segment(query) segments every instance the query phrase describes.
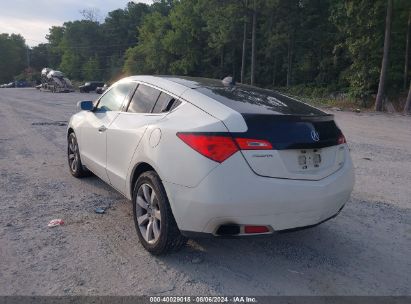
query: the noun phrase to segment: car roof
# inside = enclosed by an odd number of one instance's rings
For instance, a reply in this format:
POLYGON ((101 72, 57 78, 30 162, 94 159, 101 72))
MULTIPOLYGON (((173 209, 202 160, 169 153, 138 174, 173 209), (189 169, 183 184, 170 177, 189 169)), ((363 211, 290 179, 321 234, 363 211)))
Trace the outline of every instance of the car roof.
POLYGON ((153 81, 154 79, 161 80, 170 81, 174 83, 178 84, 187 88, 194 89, 207 86, 220 87, 224 86, 222 80, 200 77, 179 76, 167 75, 138 75, 134 76, 131 76, 124 79, 135 81, 153 81))
POLYGON ((177 76, 158 76, 160 77, 168 80, 182 85, 188 88, 195 89, 201 87, 210 87, 208 86, 217 87, 223 87, 224 85, 222 81, 223 80, 207 78, 199 77, 177 76))
POLYGON ((162 84, 171 82, 175 84, 181 89, 191 89, 214 100, 239 113, 244 114, 273 114, 313 116, 314 115, 328 115, 320 110, 305 103, 275 91, 260 88, 253 86, 241 84, 228 84, 222 80, 198 77, 160 75, 158 76, 136 76, 128 77, 129 80, 141 81, 151 83, 155 81, 162 83, 162 84))
POLYGON ((304 115, 325 115, 325 113, 318 109, 293 98, 272 90, 264 89, 248 85, 231 83, 231 84, 224 83, 223 80, 196 77, 174 76, 159 76, 166 79, 195 90, 217 101, 242 114, 273 114, 304 115))

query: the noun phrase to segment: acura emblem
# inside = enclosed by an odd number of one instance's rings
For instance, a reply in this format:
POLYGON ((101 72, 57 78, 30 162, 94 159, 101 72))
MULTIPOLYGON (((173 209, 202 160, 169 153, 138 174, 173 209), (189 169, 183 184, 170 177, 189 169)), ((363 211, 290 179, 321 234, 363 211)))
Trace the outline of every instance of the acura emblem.
POLYGON ((313 140, 317 142, 318 141, 320 140, 319 134, 316 130, 312 130, 311 132, 311 136, 313 140))

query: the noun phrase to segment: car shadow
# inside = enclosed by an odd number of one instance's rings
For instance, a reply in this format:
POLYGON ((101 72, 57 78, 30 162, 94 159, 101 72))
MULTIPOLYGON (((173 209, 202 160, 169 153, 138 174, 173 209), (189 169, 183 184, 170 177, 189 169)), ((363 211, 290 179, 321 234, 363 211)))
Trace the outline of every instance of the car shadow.
POLYGON ((100 218, 110 222, 122 222, 127 214, 129 220, 119 232, 125 237, 133 235, 134 248, 157 263, 172 275, 177 275, 176 280, 166 287, 177 290, 202 290, 218 294, 291 295, 392 295, 410 294, 407 274, 411 272, 408 253, 405 245, 409 239, 411 210, 399 208, 389 204, 379 202, 351 200, 338 216, 318 226, 309 229, 287 233, 277 233, 270 237, 231 239, 212 238, 208 239, 190 239, 187 244, 181 251, 163 256, 150 256, 138 242, 131 219, 132 205, 123 204, 125 199, 109 186, 93 175, 80 181, 94 192, 88 204, 95 206, 105 202, 122 207, 107 217, 100 218))
POLYGON ((187 246, 180 253, 158 258, 169 266, 185 273, 189 278, 189 282, 203 282, 218 292, 233 294, 307 294, 311 295, 322 294, 407 294, 407 272, 403 267, 411 269, 404 246, 407 232, 402 233, 402 220, 406 221, 407 214, 395 207, 373 202, 355 202, 349 204, 338 217, 320 225, 309 229, 287 233, 275 234, 271 237, 246 239, 202 239, 190 240, 187 246), (377 227, 375 223, 376 217, 380 220, 377 227), (386 259, 387 255, 391 257, 390 263, 386 259), (396 233, 396 238, 391 237, 396 233))

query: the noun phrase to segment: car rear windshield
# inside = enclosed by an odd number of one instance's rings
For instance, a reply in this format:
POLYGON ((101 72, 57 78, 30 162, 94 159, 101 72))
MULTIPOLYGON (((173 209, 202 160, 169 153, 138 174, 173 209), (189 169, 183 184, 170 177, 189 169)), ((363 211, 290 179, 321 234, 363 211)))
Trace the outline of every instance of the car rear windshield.
POLYGON ((209 97, 229 107, 242 114, 272 114, 295 115, 327 115, 327 114, 313 107, 281 94, 270 90, 260 89, 255 87, 243 85, 235 85, 233 86, 223 86, 219 87, 210 86, 198 87, 196 90, 209 97))

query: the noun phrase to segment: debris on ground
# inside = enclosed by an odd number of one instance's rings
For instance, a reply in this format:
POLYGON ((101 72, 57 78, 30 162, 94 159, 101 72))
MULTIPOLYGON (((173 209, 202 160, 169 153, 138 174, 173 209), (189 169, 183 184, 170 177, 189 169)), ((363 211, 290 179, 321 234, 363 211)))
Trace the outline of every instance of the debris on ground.
POLYGON ((51 220, 48 224, 49 229, 50 228, 62 225, 64 225, 64 221, 61 219, 55 219, 51 220))
POLYGON ((368 160, 371 161, 372 159, 368 157, 363 157, 364 160, 368 160))
POLYGON ((106 210, 106 208, 104 207, 99 207, 95 209, 95 213, 100 214, 104 214, 106 210))

